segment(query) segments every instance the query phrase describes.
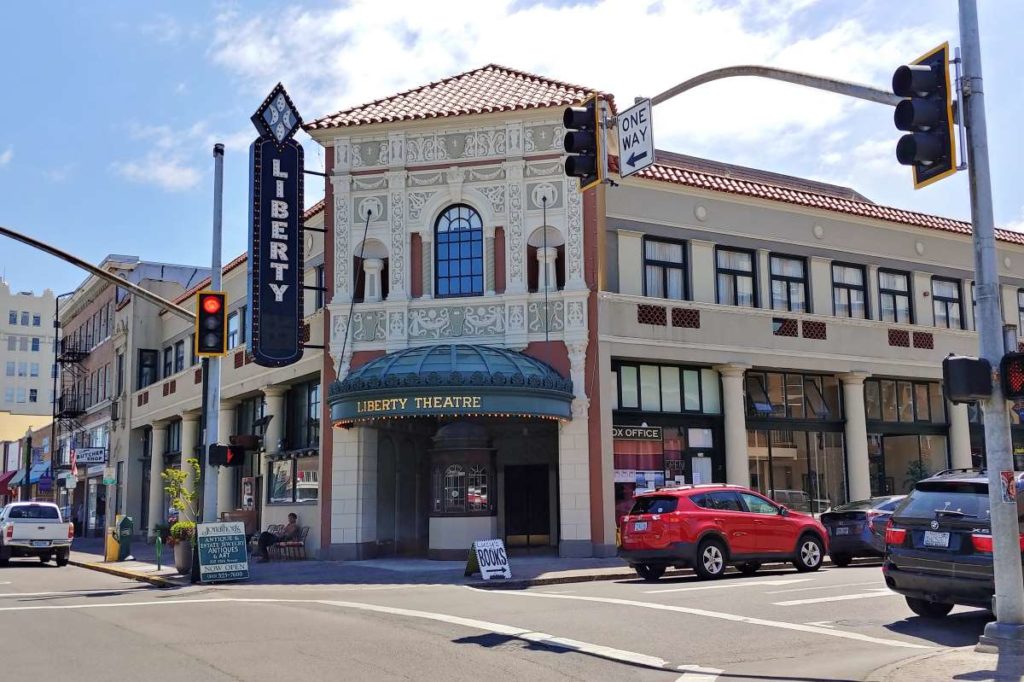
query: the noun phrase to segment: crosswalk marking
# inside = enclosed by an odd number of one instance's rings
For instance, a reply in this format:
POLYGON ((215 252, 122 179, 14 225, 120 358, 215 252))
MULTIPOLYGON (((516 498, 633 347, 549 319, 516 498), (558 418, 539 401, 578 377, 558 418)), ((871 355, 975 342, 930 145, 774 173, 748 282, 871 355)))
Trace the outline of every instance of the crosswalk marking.
POLYGON ((827 590, 853 587, 878 586, 880 581, 872 581, 870 582, 841 584, 813 587, 809 587, 769 591, 764 594, 770 595, 797 592, 827 590))
POLYGON ((719 676, 723 671, 722 669, 712 668, 695 665, 680 665, 677 669, 684 672, 675 682, 716 682, 719 676))
POLYGON ((851 594, 836 596, 805 599, 776 602, 772 605, 779 606, 793 606, 824 603, 882 597, 900 596, 886 588, 879 589, 857 594, 851 594))
POLYGON ((773 580, 752 581, 735 579, 712 585, 707 585, 688 587, 653 590, 646 590, 646 594, 657 594, 681 592, 711 590, 744 587, 771 586, 779 586, 807 582, 812 579, 806 578, 805 579, 773 580))

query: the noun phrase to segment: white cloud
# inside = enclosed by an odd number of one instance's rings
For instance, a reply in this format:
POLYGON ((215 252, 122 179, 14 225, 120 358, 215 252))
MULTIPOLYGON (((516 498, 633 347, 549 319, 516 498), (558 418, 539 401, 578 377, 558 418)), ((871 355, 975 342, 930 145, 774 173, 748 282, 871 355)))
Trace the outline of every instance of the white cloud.
POLYGON ((6 166, 10 163, 13 158, 14 152, 12 147, 8 145, 7 149, 0 153, 0 167, 6 166))
POLYGON ((43 171, 44 176, 52 182, 59 183, 65 182, 77 166, 77 164, 73 162, 69 162, 58 167, 49 169, 43 171))
POLYGON ((164 154, 157 151, 151 151, 139 160, 116 162, 111 165, 117 174, 134 183, 154 185, 168 191, 184 191, 194 188, 201 179, 201 172, 178 156, 164 154))

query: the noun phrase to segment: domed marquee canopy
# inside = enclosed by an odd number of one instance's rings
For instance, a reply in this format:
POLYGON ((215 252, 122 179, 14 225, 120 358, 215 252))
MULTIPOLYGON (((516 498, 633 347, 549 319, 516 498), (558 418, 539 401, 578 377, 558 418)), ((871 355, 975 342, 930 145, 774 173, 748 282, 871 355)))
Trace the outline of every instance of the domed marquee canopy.
POLYGON ((379 419, 460 416, 519 416, 566 420, 571 419, 572 383, 547 364, 518 352, 493 347, 462 344, 450 344, 407 349, 380 357, 354 370, 343 381, 332 383, 328 393, 332 422, 336 426, 379 419))

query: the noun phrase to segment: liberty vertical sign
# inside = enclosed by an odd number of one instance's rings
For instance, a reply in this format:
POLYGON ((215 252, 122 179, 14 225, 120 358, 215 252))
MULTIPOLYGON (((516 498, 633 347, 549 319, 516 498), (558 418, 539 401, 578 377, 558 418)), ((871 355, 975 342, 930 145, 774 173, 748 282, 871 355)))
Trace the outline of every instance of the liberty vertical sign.
POLYGON ((260 135, 250 146, 250 183, 251 189, 248 273, 249 277, 249 321, 248 348, 257 364, 268 367, 279 367, 297 362, 302 356, 303 293, 302 274, 304 259, 301 221, 304 207, 303 186, 304 159, 302 146, 292 138, 302 121, 282 85, 278 84, 251 118, 260 135))

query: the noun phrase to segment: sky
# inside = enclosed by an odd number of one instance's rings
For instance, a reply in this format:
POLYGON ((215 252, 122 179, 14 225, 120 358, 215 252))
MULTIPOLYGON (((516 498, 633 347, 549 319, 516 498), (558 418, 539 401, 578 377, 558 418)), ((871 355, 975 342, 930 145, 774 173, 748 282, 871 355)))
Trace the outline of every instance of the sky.
MULTIPOLYGON (((14 3, 4 7, 4 39, 0 44, 6 104, 0 108, 0 224, 53 244, 95 263, 111 253, 136 255, 145 260, 209 266, 214 142, 225 143, 224 262, 246 250, 248 183, 247 149, 256 133, 248 118, 275 84, 283 81, 305 121, 494 62, 611 93, 622 107, 710 69, 737 64, 772 65, 889 88, 893 70, 944 42, 959 43, 956 0, 579 0, 477 0, 306 2, 160 2, 52 0, 46 3, 14 3)), ((970 214, 966 171, 915 192, 909 170, 895 161, 896 132, 890 107, 767 81, 732 79, 703 86, 653 109, 654 140, 657 148, 851 186, 875 202, 968 220, 970 214)), ((1019 189, 1017 158, 1024 146, 1017 120, 1024 107, 1024 75, 1016 49, 1024 8, 1020 0, 982 0, 980 10, 985 91, 997 226, 1024 230, 1024 196, 1019 189)), ((85 277, 83 271, 0 236, 0 273, 15 290, 72 291, 85 277)), ((323 151, 302 132, 308 169, 323 170, 323 151)), ((308 175, 305 202, 310 206, 323 196, 322 180, 308 175)))

